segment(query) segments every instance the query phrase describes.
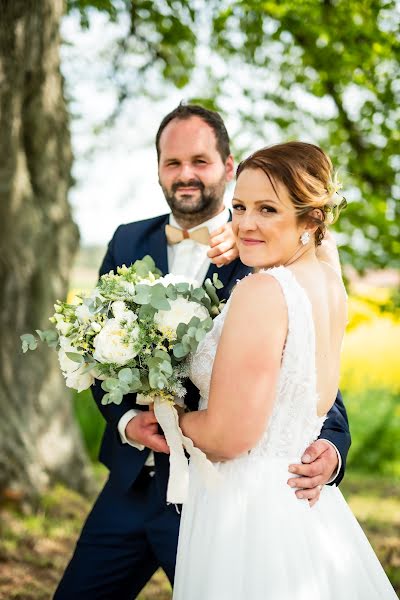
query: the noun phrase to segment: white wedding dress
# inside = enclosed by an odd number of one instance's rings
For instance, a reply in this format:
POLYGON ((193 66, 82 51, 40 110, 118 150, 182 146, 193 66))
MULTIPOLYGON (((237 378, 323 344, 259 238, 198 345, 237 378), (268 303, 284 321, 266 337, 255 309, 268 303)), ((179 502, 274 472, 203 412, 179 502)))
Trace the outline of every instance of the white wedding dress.
MULTIPOLYGON (((290 474, 287 470, 289 463, 298 463, 306 447, 318 437, 324 419, 317 416, 314 325, 309 299, 288 268, 279 267, 266 271, 278 280, 283 290, 288 309, 288 333, 283 355, 276 399, 272 415, 263 436, 252 451, 233 460, 215 464, 219 477, 217 483, 208 483, 194 461, 190 466, 189 494, 183 509, 179 539, 173 600, 393 600, 397 597, 365 535, 336 486, 325 486, 316 505, 310 508, 307 500, 299 500, 287 483, 290 474)), ((191 378, 201 392, 200 410, 206 408, 213 363, 225 316, 229 308, 229 300, 227 306, 215 320, 213 328, 200 344, 192 360, 191 378)))

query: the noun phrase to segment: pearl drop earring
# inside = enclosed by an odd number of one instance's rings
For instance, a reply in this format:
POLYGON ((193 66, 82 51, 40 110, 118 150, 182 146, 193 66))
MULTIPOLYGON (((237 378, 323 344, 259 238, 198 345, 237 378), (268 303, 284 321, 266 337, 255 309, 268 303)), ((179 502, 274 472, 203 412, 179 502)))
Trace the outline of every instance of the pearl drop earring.
POLYGON ((300 237, 300 240, 302 244, 302 245, 306 245, 309 243, 310 239, 310 233, 306 231, 305 232, 304 231, 300 237))

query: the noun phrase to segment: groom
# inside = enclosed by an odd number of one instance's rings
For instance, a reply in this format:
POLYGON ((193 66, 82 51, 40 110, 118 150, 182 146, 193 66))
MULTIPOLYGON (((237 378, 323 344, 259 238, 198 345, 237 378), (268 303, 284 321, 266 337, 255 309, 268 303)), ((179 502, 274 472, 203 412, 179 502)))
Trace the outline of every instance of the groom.
MULTIPOLYGON (((109 477, 84 526, 73 556, 54 596, 55 600, 133 600, 158 567, 162 566, 172 584, 173 580, 180 517, 176 506, 166 505, 166 489, 169 471, 168 447, 152 412, 135 404, 135 394, 126 395, 121 404, 101 405, 103 393, 98 381, 93 389, 94 399, 107 422, 99 458, 110 469, 109 477)), ((230 212, 222 205, 226 185, 234 176, 234 166, 225 125, 218 114, 195 105, 180 105, 163 119, 156 136, 159 182, 172 213, 155 218, 120 226, 114 234, 100 270, 100 275, 150 254, 161 272, 187 276, 202 281, 216 272, 224 285, 219 297, 227 299, 236 281, 249 274, 249 269, 239 261, 229 228, 230 212)), ((327 482, 339 483, 343 476, 350 439, 345 408, 339 395, 325 422, 320 438, 306 450, 302 465, 293 465, 297 494, 314 502, 318 499, 321 485, 327 482)), ((189 382, 186 402, 190 409, 197 409, 198 392, 189 382)))

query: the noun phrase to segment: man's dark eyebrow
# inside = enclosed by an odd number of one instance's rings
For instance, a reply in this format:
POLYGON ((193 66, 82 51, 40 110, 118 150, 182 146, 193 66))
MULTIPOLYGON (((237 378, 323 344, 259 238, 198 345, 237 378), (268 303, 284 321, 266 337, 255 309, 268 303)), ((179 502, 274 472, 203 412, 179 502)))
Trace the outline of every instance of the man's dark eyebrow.
MULTIPOLYGON (((201 158, 205 159, 209 159, 208 158, 207 154, 203 153, 204 154, 198 154, 191 157, 192 160, 201 158)), ((178 161, 179 162, 181 160, 172 156, 164 159, 164 162, 178 161)))

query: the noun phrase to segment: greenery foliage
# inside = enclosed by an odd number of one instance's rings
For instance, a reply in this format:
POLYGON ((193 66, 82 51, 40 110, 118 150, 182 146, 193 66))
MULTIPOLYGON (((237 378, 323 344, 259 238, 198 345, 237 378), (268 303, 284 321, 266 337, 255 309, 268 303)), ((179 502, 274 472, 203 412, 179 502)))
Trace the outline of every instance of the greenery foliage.
POLYGON ((68 0, 69 12, 79 11, 82 24, 88 28, 93 10, 105 12, 111 20, 126 19, 130 26, 116 45, 114 56, 110 59, 113 83, 119 88, 119 102, 115 115, 125 100, 132 96, 140 80, 148 94, 152 94, 151 85, 146 87, 145 75, 156 68, 172 84, 181 88, 191 81, 196 64, 196 49, 207 47, 207 89, 202 88, 194 100, 218 109, 226 116, 236 115, 241 123, 235 146, 241 154, 254 150, 251 133, 268 142, 272 130, 282 140, 300 137, 319 144, 327 150, 340 170, 349 207, 336 226, 342 235, 342 259, 361 271, 369 267, 400 266, 400 184, 399 171, 400 109, 400 10, 397 0, 305 0, 301 1, 217 0, 156 0, 68 0), (134 56, 138 60, 135 78, 126 64, 127 56, 134 56), (246 142, 241 141, 243 129, 247 131, 246 142), (232 104, 232 95, 240 101, 232 104))

